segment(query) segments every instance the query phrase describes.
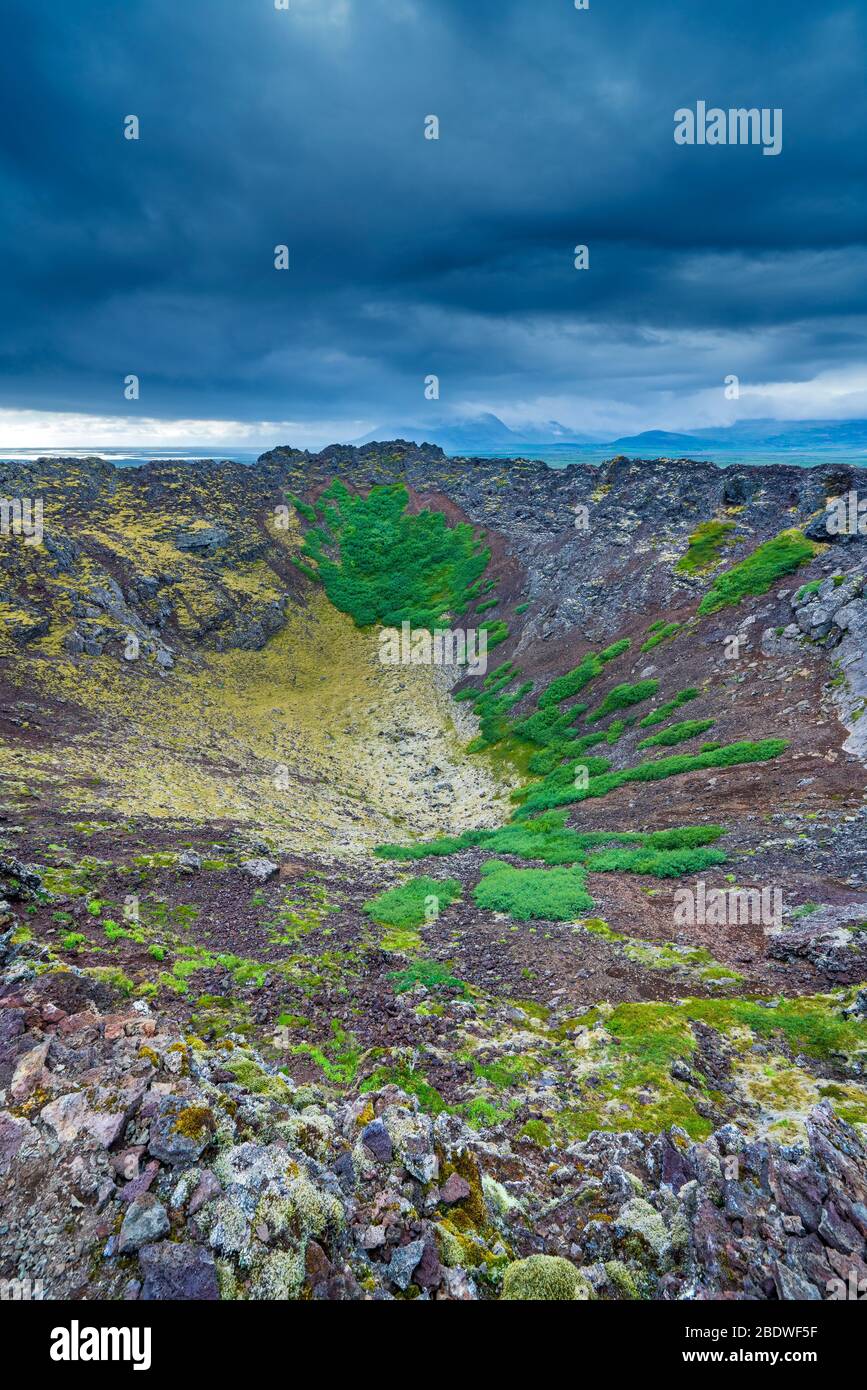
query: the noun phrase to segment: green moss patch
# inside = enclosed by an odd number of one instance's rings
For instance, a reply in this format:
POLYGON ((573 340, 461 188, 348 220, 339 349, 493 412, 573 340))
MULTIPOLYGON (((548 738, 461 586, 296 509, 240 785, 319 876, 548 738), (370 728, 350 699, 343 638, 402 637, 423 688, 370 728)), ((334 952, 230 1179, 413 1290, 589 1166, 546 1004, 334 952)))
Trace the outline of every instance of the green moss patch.
MULTIPOLYGON (((407 512, 409 493, 403 484, 372 487, 366 497, 355 495, 338 479, 319 498, 317 506, 318 525, 305 533, 303 554, 314 563, 329 600, 340 610, 350 614, 359 627, 376 623, 397 628, 406 620, 416 627, 431 629, 448 614, 463 614, 471 597, 470 589, 483 576, 491 554, 480 546, 473 528, 465 523, 449 528, 444 513, 425 510, 413 515, 407 512)), ((495 641, 501 625, 494 624, 491 629, 495 641)))
POLYGON ((485 909, 507 913, 517 920, 573 920, 593 905, 593 899, 586 890, 584 871, 576 866, 570 869, 520 869, 501 861, 492 860, 482 866, 480 882, 473 891, 477 906, 485 909))
POLYGON ((363 905, 363 911, 374 921, 383 926, 401 929, 413 929, 437 917, 442 908, 461 898, 462 890, 460 882, 454 879, 435 879, 422 876, 410 880, 378 895, 363 905))
POLYGON ((765 594, 777 580, 791 573, 818 554, 817 544, 811 541, 798 529, 783 532, 761 545, 741 562, 719 576, 703 599, 698 609, 699 615, 711 614, 725 607, 738 604, 749 595, 765 594))
POLYGON ((723 549, 729 542, 730 535, 735 529, 734 524, 711 520, 701 524, 689 538, 688 549, 676 564, 675 569, 683 574, 698 575, 714 568, 720 561, 723 549))

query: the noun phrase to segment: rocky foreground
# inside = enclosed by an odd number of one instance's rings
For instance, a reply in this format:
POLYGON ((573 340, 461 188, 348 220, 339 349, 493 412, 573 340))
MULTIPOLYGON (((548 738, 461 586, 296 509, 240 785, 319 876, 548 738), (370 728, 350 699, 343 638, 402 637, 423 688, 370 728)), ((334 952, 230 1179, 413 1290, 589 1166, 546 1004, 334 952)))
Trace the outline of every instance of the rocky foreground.
MULTIPOLYGON (((586 1299, 845 1298, 867 1275, 867 1153, 855 1132, 822 1103, 809 1115, 804 1143, 750 1142, 734 1123, 696 1144, 677 1126, 662 1135, 596 1132, 559 1152, 545 1191, 524 1173, 527 1153, 503 1140, 485 1140, 453 1114, 425 1115, 415 1097, 390 1084, 346 1102, 327 1101, 315 1086, 296 1086, 237 1038, 213 1047, 165 1028, 145 1001, 107 1013, 102 990, 77 972, 36 974, 40 952, 12 945, 9 927, 1 941, 4 985, 0 1002, 0 1070, 9 1106, 0 1113, 0 1185, 4 1273, 46 1298, 135 1299, 419 1299, 560 1298, 586 1299)), ((867 991, 855 1007, 867 1014, 867 991)))

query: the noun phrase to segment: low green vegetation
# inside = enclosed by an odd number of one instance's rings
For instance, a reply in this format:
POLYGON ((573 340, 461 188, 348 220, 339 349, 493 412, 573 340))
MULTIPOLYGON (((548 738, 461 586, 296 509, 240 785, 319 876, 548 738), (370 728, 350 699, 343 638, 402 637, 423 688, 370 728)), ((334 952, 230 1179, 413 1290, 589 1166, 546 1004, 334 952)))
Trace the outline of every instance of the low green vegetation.
POLYGON ((486 645, 488 652, 508 639, 509 633, 508 625, 502 620, 498 620, 482 622, 479 626, 479 630, 487 633, 486 645))
POLYGON ((674 878, 705 871, 709 868, 726 862, 727 856, 723 851, 706 848, 698 848, 675 850, 656 850, 639 848, 609 850, 591 857, 587 862, 587 869, 592 872, 626 872, 651 875, 662 878, 674 878))
POLYGON ((791 573, 817 553, 817 544, 811 541, 797 528, 782 532, 761 545, 747 557, 718 577, 702 600, 698 610, 699 615, 711 614, 725 607, 738 604, 745 596, 765 594, 777 580, 791 573))
MULTIPOLYGON (((516 718, 510 713, 532 690, 532 681, 519 682, 520 673, 511 662, 506 662, 488 675, 481 688, 466 686, 454 696, 459 701, 473 701, 474 712, 480 721, 480 733, 468 746, 469 753, 481 753, 499 744, 514 762, 534 774, 549 774, 566 757, 577 757, 589 747, 606 739, 613 744, 626 727, 622 721, 605 733, 579 736, 574 725, 587 713, 587 703, 564 704, 601 675, 609 664, 630 648, 630 639, 621 639, 599 652, 587 652, 577 667, 550 681, 537 697, 535 708, 516 718)), ((615 688, 604 711, 595 713, 593 718, 596 722, 613 709, 624 708, 635 700, 646 698, 638 687, 623 685, 615 688)), ((494 639, 503 640, 506 633, 497 633, 494 639)), ((489 648, 493 642, 489 633, 489 648)))
POLYGON ((380 894, 364 904, 363 911, 379 925, 401 929, 415 928, 436 917, 442 909, 461 897, 462 889, 459 881, 452 879, 437 879, 421 876, 410 880, 380 894))
POLYGON ((659 853, 688 850, 714 843, 725 833, 722 827, 713 825, 689 826, 653 832, 577 831, 565 826, 566 813, 554 811, 534 819, 511 824, 496 830, 467 831, 460 835, 407 846, 381 845, 375 851, 380 857, 405 861, 450 855, 477 847, 500 854, 507 854, 552 865, 585 863, 590 853, 601 848, 623 845, 659 853))
POLYGON ((586 720, 588 724, 596 722, 614 712, 644 701, 656 693, 659 685, 657 680, 649 679, 632 684, 621 684, 612 689, 597 709, 588 714, 586 720))
POLYGON ((639 750, 656 746, 672 746, 693 738, 705 732, 714 726, 715 720, 711 719, 683 721, 672 725, 656 734, 649 736, 636 745, 639 750))
POLYGON ((439 961, 424 959, 414 960, 407 968, 389 973, 389 978, 393 983, 393 990, 398 994, 406 992, 420 984, 430 991, 465 991, 466 987, 463 982, 455 977, 447 965, 439 961))
POLYGON ((331 1037, 319 1047, 305 1041, 291 1047, 291 1052, 296 1055, 305 1054, 311 1057, 320 1067, 328 1080, 339 1086, 349 1086, 353 1084, 357 1076, 362 1050, 356 1039, 343 1025, 338 1019, 332 1019, 331 1024, 331 1037))
POLYGON ((684 704, 700 696, 700 691, 695 688, 686 688, 677 693, 673 698, 649 713, 639 721, 639 727, 648 727, 664 722, 684 704))
POLYGON ((655 761, 648 761, 632 767, 590 778, 587 787, 545 788, 528 796, 524 804, 514 815, 520 819, 537 811, 601 796, 626 783, 654 781, 683 773, 717 767, 723 767, 770 760, 779 756, 787 746, 787 740, 770 738, 756 742, 741 741, 701 753, 675 755, 655 761))
POLYGON ((800 587, 796 595, 796 602, 801 603, 809 596, 815 595, 821 586, 822 580, 817 579, 804 584, 800 587))
POLYGON ((639 649, 642 654, 648 652, 664 641, 671 639, 679 633, 682 625, 675 622, 668 624, 655 624, 648 632, 648 636, 639 649))
POLYGON ((491 860, 482 866, 480 882, 474 890, 475 901, 480 908, 507 913, 515 920, 531 920, 570 921, 593 906, 593 899, 585 889, 585 872, 577 866, 567 869, 527 869, 517 868, 503 861, 491 860))
POLYGON ((583 688, 601 674, 606 664, 623 654, 630 646, 629 639, 621 639, 599 653, 588 652, 579 665, 564 675, 551 681, 539 697, 538 706, 542 708, 559 703, 573 695, 581 692, 583 688))
POLYGON ((721 559, 723 548, 730 543, 729 538, 735 527, 733 523, 711 520, 701 524, 689 538, 687 551, 676 564, 675 569, 683 574, 698 575, 715 567, 721 559))
POLYGON ((682 1007, 690 1019, 706 1023, 723 1032, 747 1026, 760 1038, 785 1041, 794 1056, 800 1053, 817 1060, 828 1061, 836 1054, 858 1053, 867 1046, 867 1023, 856 1017, 846 1017, 832 1008, 831 996, 817 995, 787 999, 781 996, 770 1000, 750 999, 722 1000, 690 1000, 682 1007))
MULTIPOLYGON (((463 523, 449 528, 444 513, 425 510, 413 515, 407 511, 408 491, 402 484, 372 487, 365 498, 352 492, 338 479, 317 499, 318 524, 305 533, 303 555, 315 564, 317 573, 332 604, 351 615, 359 627, 376 623, 398 628, 404 620, 419 628, 433 628, 448 615, 463 614, 471 597, 471 588, 482 577, 490 558, 490 551, 481 548, 473 527, 463 523)), ((488 647, 503 639, 501 624, 489 624, 488 647)))

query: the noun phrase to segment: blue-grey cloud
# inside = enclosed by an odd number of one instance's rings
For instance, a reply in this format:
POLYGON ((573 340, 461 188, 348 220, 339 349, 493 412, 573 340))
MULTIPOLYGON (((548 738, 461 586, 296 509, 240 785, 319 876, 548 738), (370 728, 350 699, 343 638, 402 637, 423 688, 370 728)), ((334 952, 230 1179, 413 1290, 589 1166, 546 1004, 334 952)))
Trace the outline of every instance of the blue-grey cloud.
POLYGON ((657 419, 678 395, 710 391, 729 370, 760 381, 797 382, 860 362, 867 311, 865 17, 855 4, 731 1, 714 6, 594 0, 585 12, 562 0, 293 0, 286 12, 263 0, 78 0, 74 6, 32 6, 7 16, 0 62, 0 407, 255 419, 414 419, 422 415, 424 376, 440 375, 444 407, 536 410, 556 399, 576 425, 600 398, 657 419), (769 159, 757 147, 682 147, 673 141, 673 112, 702 98, 710 105, 783 108, 783 152, 769 159), (124 403, 121 382, 130 371, 142 377, 141 401, 124 403), (123 140, 122 118, 134 112, 142 122, 139 142, 123 140), (273 247, 290 246, 291 271, 273 270, 273 247), (590 246, 591 270, 574 270, 572 247, 590 246), (441 120, 439 141, 422 138, 429 113, 441 120))

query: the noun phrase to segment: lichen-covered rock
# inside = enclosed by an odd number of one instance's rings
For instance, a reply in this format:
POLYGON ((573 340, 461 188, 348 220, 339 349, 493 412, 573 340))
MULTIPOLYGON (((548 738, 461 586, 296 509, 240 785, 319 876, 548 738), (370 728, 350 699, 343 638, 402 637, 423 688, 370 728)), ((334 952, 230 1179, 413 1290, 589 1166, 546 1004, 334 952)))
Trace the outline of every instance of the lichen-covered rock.
POLYGON ((170 1231, 170 1223, 167 1211, 161 1202, 152 1194, 146 1192, 130 1204, 120 1230, 118 1247, 121 1254, 132 1252, 159 1239, 170 1231))
POLYGON ((163 1300, 180 1301, 192 1300, 214 1301, 219 1299, 219 1289, 215 1262, 210 1252, 201 1246, 187 1242, 162 1241, 158 1244, 144 1246, 138 1251, 142 1277, 141 1299, 145 1301, 163 1300))
POLYGON ((256 882, 261 884, 266 882, 279 872, 279 865, 265 858, 254 858, 242 862, 240 866, 244 872, 256 882))
POLYGON ((396 1249, 388 1266, 388 1276, 395 1285, 402 1290, 406 1290, 412 1280, 414 1272, 421 1261, 425 1251, 424 1241, 418 1240, 409 1243, 396 1249))
POLYGON ((168 1097, 159 1102, 159 1108, 150 1125, 149 1152, 162 1162, 177 1165, 186 1165, 196 1162, 212 1141, 215 1127, 214 1117, 209 1107, 200 1105, 187 1105, 180 1098, 168 1097))
POLYGON ((661 1215, 644 1198, 633 1198, 619 1210, 616 1221, 627 1232, 640 1238, 657 1258, 662 1258, 671 1245, 671 1235, 661 1215))
POLYGON ((544 1255, 535 1255, 512 1263, 504 1271, 501 1299, 507 1301, 565 1301, 588 1300, 594 1297, 592 1286, 587 1278, 570 1262, 560 1257, 544 1255))

